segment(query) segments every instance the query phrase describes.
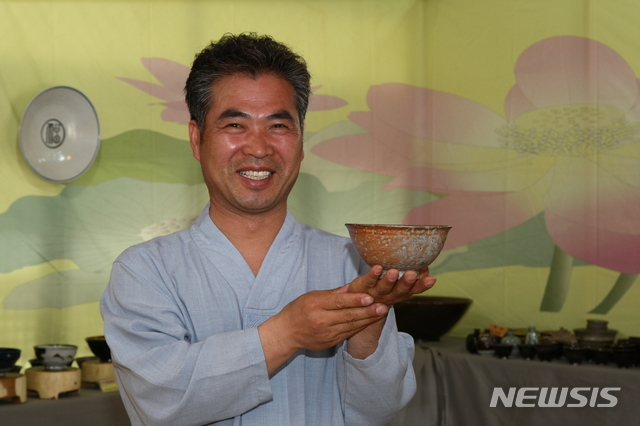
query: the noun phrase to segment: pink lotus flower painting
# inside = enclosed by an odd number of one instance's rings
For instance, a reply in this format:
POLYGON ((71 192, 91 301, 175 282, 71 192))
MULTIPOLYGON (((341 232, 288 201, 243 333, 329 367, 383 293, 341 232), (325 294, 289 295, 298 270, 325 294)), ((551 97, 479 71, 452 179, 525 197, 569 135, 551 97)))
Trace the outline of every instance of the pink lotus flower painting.
POLYGON ((462 97, 425 88, 393 83, 372 86, 366 96, 370 111, 350 113, 349 119, 369 133, 336 137, 319 143, 312 150, 316 155, 350 167, 391 176, 385 189, 402 188, 439 193, 444 197, 413 209, 406 217, 404 223, 446 223, 454 226, 445 248, 452 249, 502 233, 543 212, 548 233, 556 245, 540 311, 561 311, 567 294, 574 259, 619 272, 619 278, 608 295, 591 313, 605 314, 618 302, 640 273, 640 99, 639 82, 629 64, 610 47, 588 38, 563 36, 543 40, 524 50, 515 63, 515 84, 506 96, 503 116, 482 105, 462 97))
MULTIPOLYGON (((164 58, 142 58, 141 62, 155 77, 161 84, 156 84, 150 82, 120 77, 120 79, 149 94, 165 101, 158 104, 166 107, 160 115, 164 121, 182 124, 188 124, 190 120, 189 112, 184 97, 184 85, 189 74, 190 68, 182 64, 164 58)), ((336 109, 348 104, 343 99, 333 96, 313 93, 310 97, 308 111, 316 111, 336 109)), ((321 86, 313 86, 312 93, 323 87, 321 86)))

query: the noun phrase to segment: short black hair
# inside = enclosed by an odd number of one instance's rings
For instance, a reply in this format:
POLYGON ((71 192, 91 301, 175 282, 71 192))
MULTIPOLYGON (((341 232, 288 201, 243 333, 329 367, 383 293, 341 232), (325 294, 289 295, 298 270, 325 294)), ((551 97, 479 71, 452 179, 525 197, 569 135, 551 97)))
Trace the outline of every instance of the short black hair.
POLYGON ((206 116, 210 108, 213 97, 212 88, 214 82, 219 78, 236 74, 243 74, 255 79, 265 74, 272 74, 282 78, 290 83, 294 87, 295 99, 301 125, 303 125, 307 110, 310 93, 310 74, 307 68, 306 61, 284 44, 277 41, 267 35, 258 35, 254 33, 243 33, 235 35, 227 33, 216 42, 212 42, 196 56, 185 86, 185 96, 191 119, 195 121, 201 132, 204 128, 206 116))

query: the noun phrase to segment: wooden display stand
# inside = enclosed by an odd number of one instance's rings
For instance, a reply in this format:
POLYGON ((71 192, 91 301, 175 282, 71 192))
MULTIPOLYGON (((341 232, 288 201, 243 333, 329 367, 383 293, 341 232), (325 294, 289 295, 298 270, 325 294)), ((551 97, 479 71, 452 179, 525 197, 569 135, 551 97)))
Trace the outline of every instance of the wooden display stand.
POLYGON ((81 386, 81 373, 80 369, 73 367, 69 367, 65 370, 55 371, 51 371, 45 370, 43 366, 31 367, 25 371, 27 380, 27 389, 37 393, 40 399, 57 399, 61 393, 78 394, 81 386))
POLYGON ((82 363, 81 372, 82 370, 82 380, 83 384, 92 384, 90 385, 98 384, 102 381, 107 380, 115 380, 115 375, 112 363, 108 362, 101 362, 96 360, 94 361, 86 361, 82 363))
POLYGON ((11 399, 14 404, 23 403, 27 401, 27 383, 25 375, 14 373, 6 373, 4 376, 0 377, 0 399, 11 399))

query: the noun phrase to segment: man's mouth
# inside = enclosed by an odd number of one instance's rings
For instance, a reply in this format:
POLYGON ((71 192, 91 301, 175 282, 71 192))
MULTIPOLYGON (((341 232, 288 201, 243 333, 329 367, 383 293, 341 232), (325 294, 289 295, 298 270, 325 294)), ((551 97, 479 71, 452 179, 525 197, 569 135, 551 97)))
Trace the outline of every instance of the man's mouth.
POLYGON ((238 173, 242 176, 252 180, 261 180, 265 179, 269 177, 274 173, 270 171, 257 171, 245 170, 243 171, 238 171, 238 173))

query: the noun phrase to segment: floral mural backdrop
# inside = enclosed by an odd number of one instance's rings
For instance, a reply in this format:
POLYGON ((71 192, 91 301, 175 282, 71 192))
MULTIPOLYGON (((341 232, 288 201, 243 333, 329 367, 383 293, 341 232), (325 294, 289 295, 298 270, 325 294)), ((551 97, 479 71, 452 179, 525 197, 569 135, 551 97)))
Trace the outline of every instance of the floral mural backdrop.
POLYGON ((640 335, 639 290, 640 250, 640 43, 634 24, 640 16, 640 6, 631 1, 592 2, 432 0, 387 2, 374 0, 354 2, 131 2, 0 2, 3 38, 20 40, 2 44, 0 70, 0 173, 3 188, 0 197, 0 345, 23 349, 23 365, 33 356, 32 345, 52 342, 78 344, 80 356, 90 354, 83 338, 103 333, 97 301, 107 283, 113 259, 128 246, 189 226, 206 202, 207 192, 187 141, 188 115, 181 91, 194 53, 226 32, 257 31, 285 41, 306 58, 313 75, 313 90, 305 132, 306 158, 288 207, 301 221, 346 236, 345 222, 454 225, 444 251, 431 268, 439 283, 429 294, 470 297, 474 304, 451 334, 460 336, 491 323, 517 328, 534 325, 540 329, 581 328, 589 318, 605 319, 624 336, 640 335), (62 185, 45 181, 32 174, 17 148, 20 117, 36 93, 55 85, 73 86, 91 98, 101 120, 102 140, 99 155, 90 170, 77 180, 62 185))

